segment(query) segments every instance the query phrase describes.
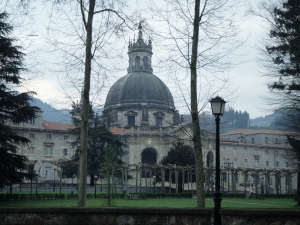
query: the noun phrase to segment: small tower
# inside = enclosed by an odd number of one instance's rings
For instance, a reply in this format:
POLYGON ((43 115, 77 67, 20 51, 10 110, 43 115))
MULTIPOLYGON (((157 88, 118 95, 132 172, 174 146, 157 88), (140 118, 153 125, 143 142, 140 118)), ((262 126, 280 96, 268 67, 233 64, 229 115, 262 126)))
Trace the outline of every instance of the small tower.
POLYGON ((152 49, 152 45, 151 40, 149 40, 147 45, 143 40, 142 31, 142 26, 140 21, 138 28, 139 30, 138 34, 138 38, 135 43, 135 40, 129 42, 128 50, 129 60, 129 66, 127 70, 128 72, 139 71, 149 72, 153 72, 151 65, 152 49))

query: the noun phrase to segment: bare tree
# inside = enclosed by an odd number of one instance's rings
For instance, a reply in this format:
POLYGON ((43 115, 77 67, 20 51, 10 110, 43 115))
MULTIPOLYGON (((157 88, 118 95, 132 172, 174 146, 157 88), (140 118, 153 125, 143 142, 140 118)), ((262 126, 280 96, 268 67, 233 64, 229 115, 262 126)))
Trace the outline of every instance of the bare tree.
MULTIPOLYGON (((79 163, 78 207, 86 206, 87 168, 87 144, 88 134, 89 112, 91 103, 96 101, 103 87, 107 86, 106 74, 112 70, 107 65, 107 59, 112 60, 115 48, 112 45, 118 46, 113 37, 122 37, 124 29, 127 26, 126 21, 128 19, 122 11, 125 1, 119 0, 102 1, 92 0, 78 0, 76 1, 57 1, 49 2, 45 1, 45 6, 51 3, 52 9, 49 13, 50 21, 48 27, 49 35, 54 35, 54 38, 47 38, 55 49, 51 52, 60 52, 62 61, 58 62, 64 66, 58 66, 56 61, 54 64, 55 70, 65 74, 70 85, 74 87, 77 93, 81 93, 81 97, 80 101, 82 108, 79 116, 81 121, 80 125, 81 129, 80 138, 79 163), (93 83, 94 85, 93 89, 90 88, 93 83), (94 99, 90 100, 91 94, 94 99)), ((66 89, 64 93, 74 102, 74 97, 66 89)))
POLYGON ((159 39, 155 41, 161 43, 162 48, 166 48, 166 50, 160 59, 161 66, 168 70, 168 74, 172 74, 171 78, 180 84, 179 92, 182 94, 184 104, 188 107, 192 117, 193 128, 191 140, 193 141, 196 159, 197 189, 197 207, 205 207, 204 188, 203 151, 199 121, 199 112, 205 108, 207 103, 212 95, 223 90, 228 82, 228 77, 224 75, 227 69, 233 65, 230 61, 230 55, 244 42, 238 39, 237 21, 235 21, 236 10, 239 5, 237 1, 225 0, 183 1, 175 0, 170 1, 166 0, 164 4, 156 5, 153 1, 150 7, 151 11, 156 13, 161 28, 154 38, 159 39), (185 82, 186 79, 190 73, 190 83, 189 88, 185 82))

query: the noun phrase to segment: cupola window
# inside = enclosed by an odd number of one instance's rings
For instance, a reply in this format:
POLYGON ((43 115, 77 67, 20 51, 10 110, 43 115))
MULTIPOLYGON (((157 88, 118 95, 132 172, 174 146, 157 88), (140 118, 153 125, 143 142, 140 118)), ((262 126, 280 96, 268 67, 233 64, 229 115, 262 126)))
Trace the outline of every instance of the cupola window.
POLYGON ((140 58, 141 57, 137 56, 135 58, 135 65, 136 69, 139 69, 140 67, 140 58))
POLYGON ((149 66, 149 60, 147 56, 144 56, 143 59, 144 69, 147 70, 148 70, 149 66))

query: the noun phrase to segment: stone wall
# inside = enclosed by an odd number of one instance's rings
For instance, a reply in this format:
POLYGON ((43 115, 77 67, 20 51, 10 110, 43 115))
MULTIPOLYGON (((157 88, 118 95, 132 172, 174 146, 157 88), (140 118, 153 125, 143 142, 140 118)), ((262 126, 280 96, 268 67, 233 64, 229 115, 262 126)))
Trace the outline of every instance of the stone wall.
POLYGON ((10 224, 19 225, 23 224, 46 225, 151 225, 182 225, 180 224, 189 225, 210 225, 210 221, 212 212, 212 209, 167 209, 147 208, 143 209, 131 208, 0 208, 0 224, 10 224))
POLYGON ((298 209, 293 210, 265 209, 221 209, 221 213, 223 216, 223 225, 300 225, 300 210, 298 209))
MULTIPOLYGON (((149 208, 63 208, 21 208, 0 208, 0 224, 25 225, 23 224, 33 225, 211 225, 212 221, 213 209, 171 209, 149 208)), ((300 210, 255 209, 221 209, 223 221, 223 225, 300 225, 300 210)))

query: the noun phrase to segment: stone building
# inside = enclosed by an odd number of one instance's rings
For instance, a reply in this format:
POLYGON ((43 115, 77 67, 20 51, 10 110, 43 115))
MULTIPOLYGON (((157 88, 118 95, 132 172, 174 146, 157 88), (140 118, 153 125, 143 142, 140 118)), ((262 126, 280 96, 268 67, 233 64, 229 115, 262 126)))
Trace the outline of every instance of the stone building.
MULTIPOLYGON (((287 140, 286 135, 298 135, 295 133, 285 131, 260 129, 261 130, 243 129, 238 129, 221 135, 220 152, 220 162, 223 167, 223 169, 229 165, 234 169, 243 168, 249 169, 247 180, 247 182, 253 184, 254 179, 251 171, 260 171, 260 184, 264 179, 266 183, 266 172, 270 171, 270 188, 275 190, 275 172, 280 173, 280 184, 282 191, 286 191, 288 185, 292 186, 288 188, 296 189, 297 185, 297 175, 295 171, 297 162, 293 156, 293 151, 287 140), (294 171, 289 179, 286 177, 289 172, 287 171, 294 171)), ((234 181, 238 184, 243 183, 244 178, 244 174, 238 172, 234 181)), ((226 183, 228 178, 224 177, 226 183)))
POLYGON ((75 127, 73 125, 65 124, 59 124, 46 121, 42 119, 42 111, 38 113, 38 117, 32 119, 26 123, 19 124, 18 126, 14 125, 11 125, 14 131, 16 131, 18 135, 28 138, 31 142, 27 145, 22 145, 22 144, 18 146, 18 154, 26 156, 29 160, 28 164, 35 164, 33 169, 39 176, 39 181, 48 180, 53 180, 54 176, 58 175, 59 168, 52 164, 56 162, 61 159, 65 158, 69 159, 74 155, 74 150, 71 144, 74 140, 74 137, 70 134, 69 130, 75 127))
MULTIPOLYGON (((185 122, 176 110, 173 98, 169 89, 159 77, 153 74, 152 61, 152 41, 145 42, 142 33, 142 26, 139 24, 139 31, 137 40, 130 41, 128 48, 129 64, 126 75, 117 80, 111 88, 107 96, 103 112, 111 132, 117 135, 125 143, 123 161, 131 165, 147 164, 149 165, 158 164, 163 157, 167 155, 173 142, 180 140, 192 147, 191 136, 192 127, 190 122, 185 122)), ((220 152, 220 160, 224 170, 227 164, 230 168, 275 169, 294 169, 295 162, 291 155, 291 148, 288 144, 286 138, 287 132, 270 130, 258 130, 240 129, 221 135, 220 152)), ((19 146, 18 153, 29 157, 30 164, 34 164, 34 169, 41 179, 52 180, 57 173, 58 168, 52 164, 63 158, 71 158, 74 153, 71 143, 75 140, 68 130, 74 126, 48 122, 42 119, 42 111, 37 118, 18 126, 12 126, 18 134, 31 140, 28 146, 19 146)), ((215 135, 208 132, 202 132, 203 155, 204 165, 208 168, 212 168, 215 164, 215 135)), ((243 173, 237 173, 235 182, 238 189, 244 178, 243 173)), ((136 182, 135 172, 132 173, 131 185, 136 182)), ((292 185, 294 190, 296 186, 296 176, 293 176, 292 185)), ((247 176, 247 182, 253 182, 250 172, 247 176)), ((227 175, 221 179, 228 183, 227 175)), ((283 177, 281 188, 286 185, 283 177)))

